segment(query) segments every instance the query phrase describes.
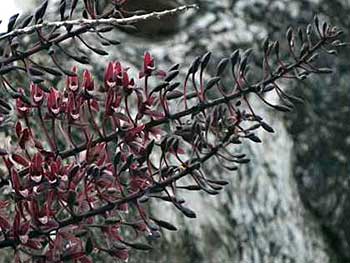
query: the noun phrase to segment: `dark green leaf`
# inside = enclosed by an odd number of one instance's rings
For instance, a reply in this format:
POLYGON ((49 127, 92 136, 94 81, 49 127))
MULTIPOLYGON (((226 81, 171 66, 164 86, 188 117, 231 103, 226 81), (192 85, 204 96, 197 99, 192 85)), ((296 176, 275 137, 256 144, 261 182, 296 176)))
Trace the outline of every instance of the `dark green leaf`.
POLYGON ((61 20, 62 22, 65 18, 64 15, 66 8, 66 0, 61 0, 59 7, 60 17, 61 15, 61 20))
POLYGON ((35 65, 38 67, 50 74, 58 77, 63 75, 62 74, 62 73, 54 68, 41 65, 35 65))
POLYGON ((72 15, 73 14, 78 2, 78 0, 72 0, 71 5, 70 18, 72 15))
POLYGON ((151 153, 155 144, 155 140, 153 140, 147 145, 146 150, 146 152, 147 158, 151 153))
POLYGON ((0 98, 0 106, 4 107, 5 108, 9 111, 11 111, 11 107, 4 99, 0 98))
POLYGON ((204 54, 201 59, 201 71, 203 71, 207 66, 211 57, 211 52, 208 52, 204 54))
POLYGON ((87 242, 86 240, 85 251, 86 255, 90 255, 92 253, 94 246, 93 248, 93 243, 91 237, 88 237, 87 242))
POLYGON ((183 92, 176 90, 173 91, 169 93, 167 93, 166 97, 169 101, 170 100, 182 97, 183 96, 183 92))
POLYGON ((226 68, 228 64, 229 60, 228 58, 223 58, 218 64, 216 69, 217 73, 216 71, 216 76, 220 76, 224 71, 226 68))
POLYGON ((98 28, 97 32, 102 33, 106 33, 111 31, 115 28, 112 26, 105 26, 98 28))
POLYGON ((267 54, 269 50, 269 41, 270 43, 269 38, 266 38, 263 43, 263 49, 265 54, 267 54))
POLYGON ((93 47, 90 45, 79 36, 80 37, 78 37, 81 41, 86 47, 94 52, 99 55, 104 56, 109 54, 105 51, 101 49, 94 47, 93 47))
POLYGON ((26 96, 22 94, 21 93, 20 98, 21 100, 28 105, 31 105, 31 102, 30 98, 29 98, 26 96))
POLYGON ((190 209, 186 207, 182 206, 178 205, 180 206, 177 206, 180 211, 186 216, 190 218, 196 218, 196 216, 195 212, 190 209))
POLYGON ((236 65, 239 59, 239 50, 237 50, 233 52, 230 57, 231 64, 232 68, 236 65))
POLYGON ((177 188, 182 189, 188 190, 191 191, 199 191, 203 189, 199 186, 197 185, 188 185, 186 186, 177 186, 177 188))
POLYGON ((234 160, 235 163, 246 164, 244 163, 249 163, 250 161, 250 159, 246 159, 248 158, 244 159, 238 159, 234 160))
POLYGON ((119 152, 115 154, 113 161, 113 163, 115 167, 120 163, 121 157, 121 152, 119 152))
POLYGON ((32 76, 30 75, 29 77, 32 82, 36 84, 39 84, 45 80, 45 79, 40 76, 32 76))
POLYGON ((10 17, 8 24, 8 28, 7 32, 8 32, 12 31, 19 15, 18 13, 10 17))
POLYGON ((31 14, 30 16, 29 16, 24 19, 23 20, 23 21, 19 27, 19 28, 23 28, 27 27, 30 23, 32 21, 33 17, 31 14))
POLYGON ((221 78, 217 76, 218 77, 214 77, 210 79, 209 80, 206 85, 205 87, 205 91, 209 90, 210 89, 216 85, 220 80, 221 78))
POLYGON ((262 128, 271 133, 274 133, 274 131, 272 127, 266 123, 265 122, 261 122, 261 124, 262 128))
POLYGON ((329 68, 318 68, 317 71, 319 73, 328 74, 333 73, 333 70, 329 68))
POLYGON ((178 70, 174 70, 169 72, 168 73, 164 80, 165 81, 169 82, 173 80, 179 73, 179 72, 178 70))
POLYGON ((195 58, 191 64, 189 69, 188 71, 188 75, 193 74, 195 74, 198 70, 200 64, 201 58, 200 56, 199 56, 195 58))
POLYGON ((0 68, 0 75, 3 75, 17 68, 14 66, 4 66, 0 68))
POLYGON ((40 70, 30 66, 29 68, 28 66, 28 72, 30 75, 37 76, 41 76, 46 75, 40 70))
POLYGON ((253 133, 248 135, 247 134, 247 138, 248 138, 254 142, 259 143, 261 143, 262 142, 259 137, 258 137, 254 134, 253 133))
POLYGON ((45 14, 48 4, 48 0, 45 0, 41 5, 36 11, 34 15, 36 25, 41 19, 42 19, 45 14))
POLYGON ((170 84, 168 88, 167 87, 166 92, 170 92, 177 88, 181 83, 179 82, 175 82, 171 84, 170 84))
POLYGON ((0 156, 4 156, 8 154, 8 152, 4 149, 0 148, 0 156))
POLYGON ((291 43, 293 39, 293 28, 291 27, 289 27, 286 33, 286 37, 288 41, 288 43, 291 43))
POLYGON ((153 247, 147 244, 139 243, 130 243, 124 242, 126 245, 138 250, 142 250, 146 251, 154 249, 153 248, 153 247))
POLYGON ((0 107, 0 113, 5 115, 9 115, 10 112, 6 109, 1 106, 0 107))
POLYGON ((68 195, 68 199, 67 201, 69 206, 72 207, 75 205, 77 198, 76 200, 77 196, 77 193, 74 191, 69 191, 68 195))
POLYGON ((225 185, 229 184, 229 182, 221 180, 214 180, 208 179, 207 181, 210 183, 214 183, 215 184, 224 186, 225 185))
POLYGON ((171 66, 168 71, 170 72, 171 71, 178 70, 180 65, 179 64, 175 64, 171 66))
POLYGON ((137 27, 133 25, 118 25, 116 26, 127 33, 131 34, 136 33, 139 31, 137 27))
POLYGON ((279 111, 284 112, 291 112, 292 110, 291 108, 285 105, 272 105, 273 108, 279 111))
POLYGON ((162 220, 158 220, 153 218, 151 219, 159 226, 168 230, 173 231, 177 231, 177 228, 175 226, 168 222, 162 220))

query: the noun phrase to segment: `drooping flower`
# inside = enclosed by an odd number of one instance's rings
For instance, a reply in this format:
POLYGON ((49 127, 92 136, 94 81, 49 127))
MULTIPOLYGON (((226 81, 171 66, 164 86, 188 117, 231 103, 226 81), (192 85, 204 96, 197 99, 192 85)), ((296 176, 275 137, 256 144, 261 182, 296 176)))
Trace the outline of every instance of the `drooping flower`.
POLYGON ((155 119, 159 119, 164 117, 164 113, 160 112, 156 110, 152 109, 157 104, 157 100, 156 97, 152 96, 150 96, 145 100, 143 100, 143 96, 138 93, 138 110, 137 119, 142 119, 144 115, 147 115, 155 119))
POLYGON ((83 81, 82 86, 84 89, 85 95, 89 96, 87 97, 92 97, 94 90, 94 83, 92 75, 90 71, 86 70, 84 70, 83 75, 83 81))
MULTIPOLYGON (((24 117, 28 115, 30 111, 31 105, 23 101, 22 96, 21 96, 16 99, 16 106, 19 117, 24 117)), ((19 88, 18 91, 21 95, 24 95, 24 90, 21 88, 19 88)))
POLYGON ((38 84, 31 83, 30 87, 31 89, 31 97, 34 104, 38 106, 42 104, 45 98, 45 93, 42 89, 38 84))
POLYGON ((116 81, 114 73, 114 64, 113 62, 109 62, 108 65, 105 70, 104 79, 104 85, 106 90, 108 90, 116 85, 116 81))
POLYGON ((31 161, 30 168, 30 177, 34 182, 38 183, 41 181, 43 173, 43 168, 42 166, 43 162, 43 158, 41 154, 40 153, 36 153, 33 157, 31 161))
POLYGON ((122 83, 123 89, 127 96, 131 94, 133 90, 135 84, 133 79, 129 79, 129 76, 126 70, 125 69, 122 73, 122 83))
POLYGON ((60 94, 56 89, 52 87, 49 94, 47 104, 49 112, 54 116, 56 116, 60 113, 61 107, 60 102, 60 94))
POLYGON ((150 76, 155 69, 154 60, 154 59, 149 52, 146 52, 144 56, 144 61, 143 72, 142 70, 139 74, 139 78, 141 78, 145 76, 150 76))
POLYGON ((77 70, 78 70, 76 66, 73 66, 72 71, 73 72, 77 75, 73 76, 67 76, 66 85, 67 85, 67 89, 73 92, 77 92, 79 88, 79 79, 77 74, 77 70))
POLYGON ((69 114, 69 117, 71 121, 75 121, 79 119, 80 115, 80 112, 81 100, 75 96, 73 95, 75 94, 72 93, 68 94, 68 99, 66 109, 67 114, 69 114))

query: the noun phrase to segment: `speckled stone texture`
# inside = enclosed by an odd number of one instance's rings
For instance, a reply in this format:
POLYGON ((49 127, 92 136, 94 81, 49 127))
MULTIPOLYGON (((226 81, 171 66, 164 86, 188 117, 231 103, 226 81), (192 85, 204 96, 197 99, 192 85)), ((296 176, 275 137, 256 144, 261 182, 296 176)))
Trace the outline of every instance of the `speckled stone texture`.
MULTIPOLYGON (((208 171, 215 176, 229 179, 230 185, 218 196, 214 197, 198 193, 184 193, 183 197, 187 200, 189 206, 196 211, 198 219, 186 219, 172 207, 154 202, 151 207, 154 214, 177 225, 180 230, 176 233, 165 232, 162 239, 151 253, 134 253, 131 258, 131 262, 197 262, 214 262, 270 263, 289 262, 301 263, 314 262, 331 262, 331 251, 325 241, 317 219, 305 208, 300 198, 292 167, 294 158, 293 144, 280 115, 267 109, 258 102, 254 102, 257 112, 271 123, 276 131, 273 135, 265 133, 260 134, 263 141, 261 145, 245 143, 239 150, 249 155, 253 161, 248 165, 242 166, 238 173, 226 173, 218 167, 207 167, 208 171)), ((222 1, 214 7, 214 1, 200 1, 201 7, 198 13, 188 14, 181 19, 179 32, 166 37, 133 38, 125 40, 125 44, 119 47, 119 53, 113 57, 122 60, 127 60, 133 65, 138 65, 139 58, 145 50, 149 50, 161 63, 160 67, 165 67, 177 62, 188 66, 194 57, 210 49, 214 54, 214 62, 218 61, 221 56, 228 55, 237 47, 252 47, 247 44, 254 40, 254 33, 265 34, 256 28, 250 28, 245 22, 230 11, 231 1, 222 1)))

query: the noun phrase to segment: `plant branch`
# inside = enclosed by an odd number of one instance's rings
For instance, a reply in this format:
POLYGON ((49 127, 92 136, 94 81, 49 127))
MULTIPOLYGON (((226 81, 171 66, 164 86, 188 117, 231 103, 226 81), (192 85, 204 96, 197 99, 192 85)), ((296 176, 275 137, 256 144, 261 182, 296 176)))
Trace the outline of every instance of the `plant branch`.
MULTIPOLYGON (((239 90, 232 94, 228 96, 222 97, 209 102, 197 104, 197 105, 174 114, 170 114, 162 118, 157 120, 153 120, 145 124, 145 128, 146 130, 169 122, 180 118, 185 116, 192 115, 196 115, 201 112, 205 110, 213 107, 217 105, 226 103, 249 93, 257 92, 257 88, 262 85, 267 85, 274 82, 292 71, 303 63, 317 50, 328 40, 324 38, 319 41, 298 61, 291 64, 287 67, 285 67, 282 71, 273 73, 269 78, 259 82, 255 84, 244 90, 239 90)), ((59 152, 58 155, 63 159, 73 156, 87 149, 87 143, 82 143, 76 147, 71 149, 64 150, 59 152)), ((94 146, 100 143, 105 142, 107 143, 117 138, 121 133, 126 131, 118 131, 110 133, 106 136, 98 138, 91 142, 91 146, 94 146)), ((26 168, 19 172, 19 175, 22 176, 28 173, 30 169, 26 168)))
POLYGON ((82 26, 88 26, 89 28, 101 25, 112 25, 116 26, 121 25, 130 24, 155 18, 159 19, 164 16, 171 15, 175 15, 186 11, 190 9, 198 9, 198 5, 192 4, 194 5, 185 5, 172 9, 161 11, 148 13, 143 15, 137 15, 125 18, 108 18, 88 19, 80 18, 82 19, 60 21, 50 22, 45 22, 38 24, 19 29, 14 30, 1 36, 0 35, 0 40, 8 38, 25 34, 30 34, 39 30, 43 28, 52 27, 58 28, 77 25, 82 26))
MULTIPOLYGON (((75 215, 65 220, 60 222, 56 230, 58 230, 69 225, 76 224, 83 220, 109 211, 113 209, 117 206, 123 204, 136 200, 141 197, 147 192, 151 192, 160 188, 165 188, 165 187, 182 178, 188 174, 199 168, 201 164, 202 164, 208 160, 218 152, 221 148, 225 146, 227 142, 230 138, 232 133, 229 131, 221 143, 211 149, 210 152, 205 155, 201 158, 197 158, 193 163, 187 165, 187 167, 181 172, 158 183, 156 183, 144 189, 126 196, 121 199, 114 202, 111 202, 100 207, 89 211, 79 215, 75 215)), ((0 249, 6 247, 14 247, 18 245, 18 241, 11 239, 6 239, 0 242, 0 249)), ((36 238, 43 235, 46 235, 47 233, 35 230, 29 233, 29 238, 36 238)), ((51 229, 50 232, 54 230, 51 229)))
MULTIPOLYGON (((263 81, 259 82, 245 90, 239 90, 231 95, 219 98, 209 102, 199 104, 187 109, 174 114, 169 114, 169 115, 157 120, 153 120, 149 122, 145 125, 147 129, 166 123, 172 120, 175 120, 188 115, 196 115, 200 112, 213 107, 220 104, 226 103, 241 96, 249 93, 256 92, 256 89, 261 85, 267 85, 273 82, 282 77, 301 65, 304 62, 317 50, 323 45, 326 40, 322 39, 313 46, 308 53, 307 53, 297 62, 290 65, 281 71, 275 73, 271 75, 271 77, 263 81)), ((84 143, 73 149, 66 150, 59 153, 62 158, 66 158, 74 155, 86 149, 86 144, 84 143)), ((109 142, 116 138, 120 134, 120 130, 116 132, 114 132, 103 138, 99 138, 93 141, 91 145, 95 145, 102 142, 109 142)))

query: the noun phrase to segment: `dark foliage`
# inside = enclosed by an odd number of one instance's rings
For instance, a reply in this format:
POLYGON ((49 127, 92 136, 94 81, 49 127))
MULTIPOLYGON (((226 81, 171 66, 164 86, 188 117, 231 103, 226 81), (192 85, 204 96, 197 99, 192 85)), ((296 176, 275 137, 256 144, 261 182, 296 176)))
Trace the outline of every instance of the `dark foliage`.
MULTIPOLYGON (((216 75, 210 78, 205 75, 211 56, 210 52, 196 58, 190 66, 184 79, 178 79, 180 65, 175 65, 167 70, 159 69, 151 54, 145 53, 140 71, 135 75, 119 60, 106 65, 103 82, 95 81, 89 70, 81 70, 76 66, 69 70, 62 66, 56 55, 58 49, 68 58, 82 64, 89 64, 89 59, 81 50, 81 45, 101 56, 108 54, 104 46, 119 43, 102 35, 115 27, 132 28, 138 17, 122 19, 129 12, 123 8, 126 0, 113 1, 113 8, 101 14, 97 12, 96 1, 91 0, 81 1, 84 7, 81 20, 73 20, 78 1, 67 2, 62 0, 59 6, 60 22, 45 23, 46 0, 35 11, 32 17, 25 18, 22 25, 17 25, 18 15, 10 19, 8 32, 2 35, 1 82, 10 101, 0 99, 0 110, 2 119, 14 112, 18 118, 12 130, 14 134, 13 144, 0 148, 0 152, 7 175, 2 178, 1 186, 10 184, 13 190, 11 198, 0 202, 1 248, 14 247, 17 261, 26 254, 38 262, 58 262, 68 260, 91 262, 91 253, 103 253, 126 261, 130 249, 151 250, 149 242, 160 237, 159 228, 176 231, 177 227, 148 212, 146 205, 150 199, 172 203, 183 215, 194 219, 197 215, 188 207, 179 190, 200 191, 216 196, 227 182, 204 173, 203 167, 207 161, 218 161, 229 170, 237 170, 237 165, 249 162, 247 155, 235 152, 235 145, 247 140, 257 143, 261 142, 257 132, 260 128, 271 133, 275 130, 254 110, 249 101, 250 96, 257 96, 262 103, 277 111, 290 112, 302 99, 285 92, 280 86, 283 80, 304 80, 311 74, 326 74, 331 72, 330 68, 318 67, 317 57, 336 53, 336 49, 344 45, 339 38, 343 32, 317 18, 304 29, 294 30, 291 26, 286 32, 287 54, 281 54, 279 42, 266 39, 263 46, 262 77, 251 77, 250 59, 252 50, 237 50, 219 62, 216 68, 216 75), (12 80, 19 71, 30 80, 30 85, 20 88, 14 86, 12 80), (83 38, 86 32, 93 33, 100 41, 100 47, 89 43, 83 38), (23 38, 29 34, 37 38, 27 49, 22 49, 23 38), (35 56, 42 51, 51 59, 47 64, 35 62, 35 56), (270 103, 266 93, 276 93, 281 104, 270 103), (66 78, 65 85, 52 86, 52 78, 66 78), (80 52, 72 52, 67 40, 78 45, 80 52), (222 77, 228 74, 232 77, 229 83, 222 81, 222 77), (15 211, 6 211, 12 204, 15 211)), ((177 13, 189 7, 170 10, 167 15, 177 13)))

